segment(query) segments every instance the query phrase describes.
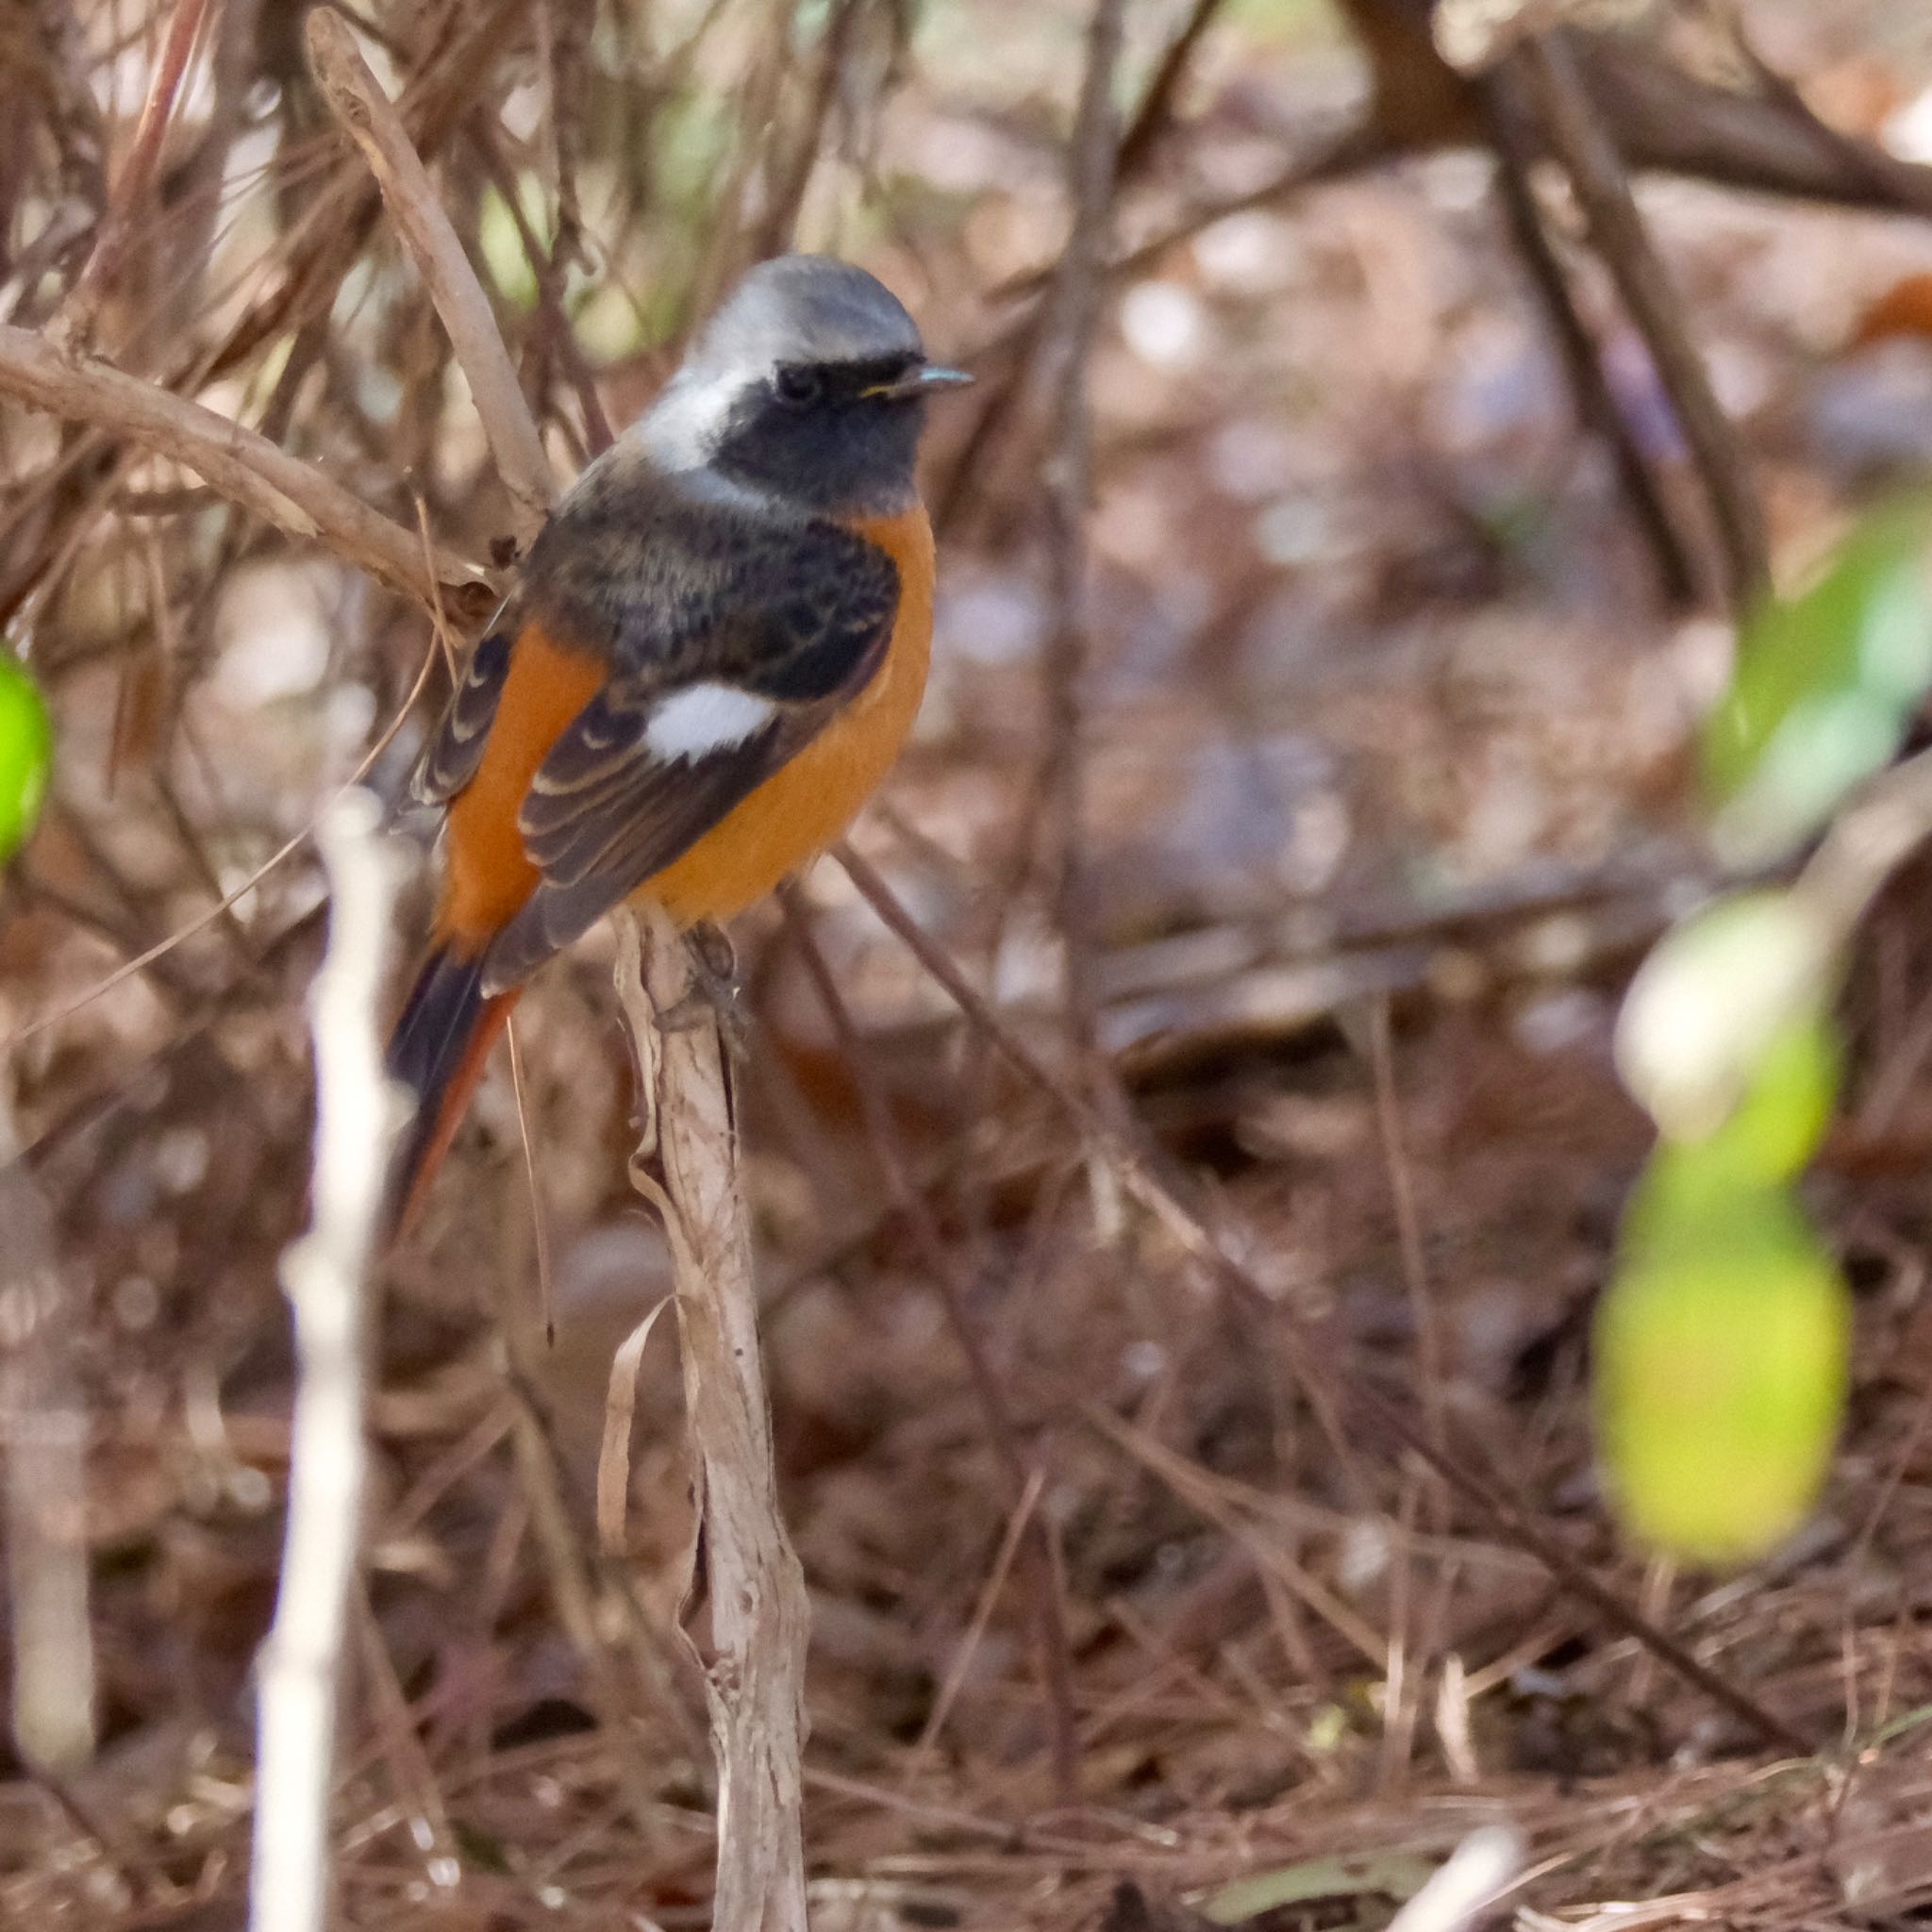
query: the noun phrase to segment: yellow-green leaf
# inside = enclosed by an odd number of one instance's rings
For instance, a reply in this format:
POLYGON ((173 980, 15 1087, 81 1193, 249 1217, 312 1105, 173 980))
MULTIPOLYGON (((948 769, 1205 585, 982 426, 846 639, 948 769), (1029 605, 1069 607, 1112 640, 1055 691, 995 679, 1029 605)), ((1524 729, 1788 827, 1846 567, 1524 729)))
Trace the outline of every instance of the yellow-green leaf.
POLYGON ((1596 1319, 1594 1392, 1600 1451, 1613 1501, 1626 1528, 1641 1543, 1676 1557, 1714 1566, 1738 1566, 1763 1555, 1794 1530, 1810 1508, 1826 1472, 1843 1407, 1849 1347, 1849 1297, 1840 1272, 1795 1204, 1775 1188, 1730 1183, 1711 1174, 1700 1150, 1664 1144, 1641 1181, 1625 1216, 1624 1251, 1596 1319))
POLYGON ((31 831, 45 793, 51 765, 52 737, 48 716, 36 683, 12 657, 0 653, 0 864, 9 858, 31 831))

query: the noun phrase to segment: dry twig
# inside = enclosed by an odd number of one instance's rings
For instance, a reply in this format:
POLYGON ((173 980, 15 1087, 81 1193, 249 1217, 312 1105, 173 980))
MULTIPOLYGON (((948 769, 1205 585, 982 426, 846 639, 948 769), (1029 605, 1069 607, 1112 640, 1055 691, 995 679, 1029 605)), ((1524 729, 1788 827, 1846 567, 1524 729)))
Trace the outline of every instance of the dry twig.
MULTIPOLYGON (((1006 1392, 972 1313, 973 1282, 939 1228, 907 1165, 888 1103, 869 1064, 853 1017, 819 946, 799 894, 788 888, 783 904, 804 962, 858 1088, 865 1126, 891 1198, 911 1232, 936 1287, 967 1367, 992 1449, 1006 1479, 1012 1524, 1034 1524, 1026 1550, 1026 1572, 1047 1698, 1056 1778, 1065 1802, 1076 1800, 1078 1763, 1072 1686, 1072 1661, 1050 1526, 1035 1518, 1032 1504, 1048 1471, 1024 1443, 1006 1392)), ((1000 1573, 1008 1559, 1001 1557, 993 1567, 1000 1573)))
POLYGON ((341 15, 321 6, 308 14, 305 30, 311 64, 329 107, 364 155, 401 238, 424 277, 468 383, 514 512, 519 543, 527 544, 546 517, 555 488, 550 467, 493 313, 398 114, 363 59, 341 15))
POLYGON ((1610 448, 1622 491, 1655 559, 1665 596, 1674 605, 1689 605, 1698 589, 1695 566, 1606 373, 1599 348, 1578 311, 1537 201, 1531 169, 1537 151, 1514 75, 1501 71, 1482 75, 1471 83, 1498 162, 1498 188, 1509 231, 1547 316, 1568 375, 1581 427, 1600 433, 1610 448))
POLYGON ((1508 56, 1505 66, 1521 73, 1545 132, 1574 186, 1592 240, 1647 347, 1692 454, 1714 513, 1725 559, 1728 594, 1734 608, 1742 608, 1769 585, 1767 543, 1761 515, 1735 434, 1713 393, 1701 358, 1684 327, 1682 301, 1654 247, 1632 193, 1624 160, 1594 106, 1570 29, 1558 28, 1530 37, 1508 56))
POLYGON ((136 132, 87 261, 58 314, 47 325, 51 338, 63 342, 88 341, 135 230, 136 217, 153 182, 175 103, 209 0, 177 0, 152 77, 136 132))
POLYGON ((1053 625, 1044 656, 1050 724, 1045 794, 1053 828, 1058 924, 1064 955, 1063 993, 1070 1034, 1083 1047, 1092 1039, 1093 1018, 1087 962, 1088 928, 1081 828, 1085 799, 1081 685, 1088 657, 1085 611, 1087 562, 1086 522, 1093 478, 1087 368, 1097 313, 1100 279, 1109 239, 1118 138, 1111 89, 1122 36, 1122 0, 1096 0, 1089 29, 1087 61, 1068 160, 1072 205, 1069 239, 1047 297, 1034 375, 1052 409, 1044 508, 1053 625))
POLYGON ((16 1146, 10 1097, 0 1091, 0 1225, 7 1229, 6 1253, 0 1259, 0 1429, 4 1429, 6 1473, 4 1549, 12 1656, 10 1711, 13 1740, 26 1764, 54 1772, 85 1760, 94 1747, 94 1664, 90 1620, 90 1578, 84 1528, 86 1423, 67 1364, 75 1320, 58 1271, 48 1206, 16 1146))

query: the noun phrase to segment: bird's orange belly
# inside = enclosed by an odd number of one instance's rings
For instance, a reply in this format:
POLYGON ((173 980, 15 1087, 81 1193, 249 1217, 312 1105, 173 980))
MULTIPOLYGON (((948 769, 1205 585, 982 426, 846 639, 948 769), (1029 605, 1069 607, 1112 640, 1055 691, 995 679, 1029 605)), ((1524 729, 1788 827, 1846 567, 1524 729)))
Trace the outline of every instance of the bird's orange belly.
POLYGON ((839 838, 892 766, 917 714, 928 673, 932 614, 931 540, 921 512, 917 530, 869 530, 864 533, 893 552, 901 572, 901 600, 893 635, 882 666, 866 688, 812 741, 634 895, 658 903, 681 924, 731 918, 759 899, 839 838))

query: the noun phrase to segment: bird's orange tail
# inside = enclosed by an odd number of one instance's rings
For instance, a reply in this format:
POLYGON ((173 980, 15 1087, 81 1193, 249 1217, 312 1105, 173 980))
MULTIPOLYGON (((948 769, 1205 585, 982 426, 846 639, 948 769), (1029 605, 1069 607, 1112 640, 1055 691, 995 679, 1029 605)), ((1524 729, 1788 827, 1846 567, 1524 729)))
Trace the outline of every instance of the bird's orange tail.
POLYGON ((387 1056, 390 1074, 411 1091, 417 1107, 398 1146, 390 1176, 388 1224, 392 1237, 407 1227, 419 1208, 429 1183, 461 1121, 487 1063, 490 1049, 514 1007, 518 990, 487 996, 482 989, 483 959, 444 941, 432 950, 421 969, 392 1033, 387 1056))

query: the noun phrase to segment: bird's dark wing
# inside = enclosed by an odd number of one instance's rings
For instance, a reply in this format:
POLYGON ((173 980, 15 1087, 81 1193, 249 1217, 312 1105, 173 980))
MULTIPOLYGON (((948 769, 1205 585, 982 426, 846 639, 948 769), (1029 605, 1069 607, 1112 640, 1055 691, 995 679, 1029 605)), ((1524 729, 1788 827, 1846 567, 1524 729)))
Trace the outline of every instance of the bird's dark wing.
MULTIPOLYGON (((613 626, 613 676, 558 740, 535 775, 518 818, 526 851, 543 875, 532 896, 492 944, 487 977, 493 988, 511 984, 584 931, 643 882, 675 861, 741 801, 799 752, 879 670, 894 626, 900 593, 896 566, 878 547, 835 525, 723 524, 710 517, 677 565, 684 534, 671 527, 652 549, 653 579, 627 599, 608 587, 590 609, 580 572, 556 623, 579 634, 597 614, 613 626)), ((536 620, 546 621, 541 586, 532 591, 536 620)))
POLYGON ((472 650, 436 735, 427 747, 410 783, 413 795, 423 804, 446 805, 469 784, 478 767, 508 671, 514 631, 500 612, 496 623, 472 650))

